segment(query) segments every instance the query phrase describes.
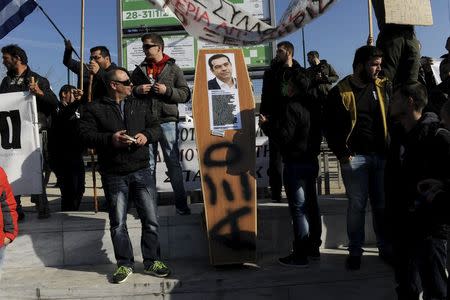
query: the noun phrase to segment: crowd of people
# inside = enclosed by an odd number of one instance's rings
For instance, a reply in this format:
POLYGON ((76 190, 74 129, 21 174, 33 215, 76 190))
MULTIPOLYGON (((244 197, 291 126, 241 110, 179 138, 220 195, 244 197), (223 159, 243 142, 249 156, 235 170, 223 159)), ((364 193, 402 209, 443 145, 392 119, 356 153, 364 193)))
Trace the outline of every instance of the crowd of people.
POLYGON ((420 69, 420 52, 407 48, 418 49, 420 44, 415 37, 413 26, 396 25, 380 26, 382 33, 377 42, 380 47, 365 45, 356 50, 353 62, 353 72, 332 86, 339 78, 327 60, 320 60, 318 51, 308 52, 309 69, 302 68, 294 59, 294 46, 286 41, 278 43, 275 59, 264 75, 259 121, 260 126, 269 138, 270 160, 268 173, 272 200, 279 203, 284 185, 293 225, 293 250, 288 256, 279 258, 279 264, 295 267, 307 267, 310 260, 320 259, 321 231, 322 226, 316 188, 319 166, 317 158, 323 140, 338 159, 348 201, 347 217, 348 255, 345 266, 349 270, 361 269, 365 230, 366 203, 370 200, 374 231, 380 258, 394 267, 398 299, 418 300, 421 293, 424 299, 447 299, 448 278, 446 274, 450 179, 450 103, 448 99, 450 79, 450 62, 444 59, 440 66, 441 84, 429 85, 430 59, 423 61, 422 68, 429 72, 425 75, 420 69), (399 44, 396 51, 390 46, 382 50, 384 44, 399 44))
MULTIPOLYGON (((160 35, 152 33, 141 36, 142 48, 145 55, 144 61, 131 73, 111 62, 109 50, 102 45, 90 49, 90 61, 81 72, 80 62, 71 58, 73 50, 70 41, 66 41, 63 63, 73 72, 86 82, 84 90, 66 84, 59 90, 59 101, 50 88, 49 80, 30 70, 25 50, 16 45, 7 45, 1 49, 7 73, 0 86, 0 93, 27 91, 36 96, 37 108, 39 116, 39 130, 44 147, 49 154, 44 156, 47 173, 50 169, 55 173, 61 193, 61 211, 78 211, 85 189, 85 171, 83 157, 87 148, 95 149, 98 159, 98 170, 101 176, 110 222, 110 229, 117 266, 112 278, 114 283, 124 282, 134 270, 134 258, 126 223, 129 203, 134 203, 142 225, 141 249, 146 273, 159 277, 167 277, 171 272, 168 266, 160 260, 157 208, 156 177, 156 164, 158 144, 160 144, 174 192, 176 211, 179 215, 190 215, 190 211, 184 186, 178 148, 178 103, 186 103, 190 98, 190 90, 181 70, 172 58, 164 53, 164 42, 160 35)), ((13 196, 5 175, 1 177, 1 205, 3 213, 2 235, 0 239, 0 262, 3 258, 4 246, 11 242, 17 234, 17 221, 25 218, 19 195, 13 196)), ((47 174, 42 172, 43 194, 31 196, 32 202, 36 203, 39 218, 46 218, 50 216, 47 197, 45 190, 47 174)))
MULTIPOLYGON (((310 68, 303 68, 294 58, 294 46, 288 40, 277 44, 276 56, 264 74, 259 123, 269 139, 269 179, 273 201, 280 202, 284 185, 293 224, 293 252, 278 261, 285 266, 306 267, 309 259, 320 259, 321 233, 322 226, 316 188, 319 166, 318 157, 323 139, 339 161, 348 198, 347 227, 349 253, 345 266, 350 270, 360 270, 362 261, 366 207, 369 199, 372 208, 373 222, 380 258, 394 266, 399 299, 418 299, 423 289, 425 299, 446 299, 448 285, 446 272, 450 171, 450 103, 448 99, 450 83, 450 62, 447 53, 441 64, 439 85, 429 77, 429 59, 420 60, 420 45, 415 36, 413 26, 385 24, 379 21, 380 33, 376 46, 366 45, 355 50, 352 73, 341 80, 332 66, 315 51, 307 53, 310 68)), ((160 35, 150 32, 141 37, 145 60, 130 73, 112 62, 108 49, 104 46, 92 47, 90 61, 82 73, 79 62, 71 59, 72 49, 70 41, 66 41, 63 63, 87 83, 83 91, 71 85, 64 85, 59 92, 59 101, 50 88, 48 80, 29 69, 26 52, 15 44, 1 48, 7 73, 0 86, 0 93, 27 91, 36 96, 40 131, 44 140, 48 139, 48 165, 56 174, 61 192, 61 210, 66 211, 78 210, 84 193, 84 171, 83 155, 87 148, 95 149, 109 213, 110 228, 117 268, 113 275, 113 282, 122 283, 133 273, 135 262, 126 223, 129 202, 134 202, 142 225, 141 247, 145 273, 160 277, 167 277, 171 271, 160 258, 158 228, 156 182, 156 150, 159 142, 174 193, 176 210, 179 215, 191 214, 187 201, 178 151, 178 104, 187 102, 191 95, 182 71, 171 57, 164 53, 164 42, 160 35)), ((0 264, 5 247, 17 234, 17 220, 25 217, 18 194, 14 200, 4 172, 0 170, 0 200, 3 216, 0 220, 0 264)), ((50 217, 45 187, 46 175, 42 174, 44 187, 42 195, 32 195, 40 219, 50 217)), ((211 57, 209 64, 212 72, 220 79, 219 69, 229 69, 230 60, 225 56, 211 57)), ((231 74, 224 83, 230 88, 236 86, 231 74)), ((383 12, 376 7, 377 18, 383 18, 383 12)), ((450 38, 445 48, 450 51, 450 38)))

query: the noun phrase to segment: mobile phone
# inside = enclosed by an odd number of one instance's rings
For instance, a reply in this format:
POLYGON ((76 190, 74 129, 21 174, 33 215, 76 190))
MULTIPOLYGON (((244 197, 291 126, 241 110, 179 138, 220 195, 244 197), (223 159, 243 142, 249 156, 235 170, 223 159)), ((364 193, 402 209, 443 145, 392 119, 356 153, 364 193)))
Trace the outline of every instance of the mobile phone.
POLYGON ((128 140, 133 142, 136 143, 137 143, 137 139, 126 134, 123 134, 124 137, 128 139, 128 140))

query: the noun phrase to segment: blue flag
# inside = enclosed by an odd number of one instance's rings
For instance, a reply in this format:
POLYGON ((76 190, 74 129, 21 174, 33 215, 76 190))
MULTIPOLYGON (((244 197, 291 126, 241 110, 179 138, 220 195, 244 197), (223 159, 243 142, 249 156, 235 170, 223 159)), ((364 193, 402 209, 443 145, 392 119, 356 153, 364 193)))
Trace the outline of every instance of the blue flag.
POLYGON ((33 0, 0 0, 0 40, 21 23, 22 23, 26 16, 33 12, 37 5, 37 3, 33 0))

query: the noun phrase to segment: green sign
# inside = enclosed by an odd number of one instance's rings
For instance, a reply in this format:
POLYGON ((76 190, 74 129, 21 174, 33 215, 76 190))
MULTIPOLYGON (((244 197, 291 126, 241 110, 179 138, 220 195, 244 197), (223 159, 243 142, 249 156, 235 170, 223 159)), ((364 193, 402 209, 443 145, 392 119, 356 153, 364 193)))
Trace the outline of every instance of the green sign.
POLYGON ((145 27, 150 27, 173 26, 177 26, 181 24, 176 17, 171 13, 167 13, 155 7, 145 0, 121 0, 122 10, 122 29, 145 27))

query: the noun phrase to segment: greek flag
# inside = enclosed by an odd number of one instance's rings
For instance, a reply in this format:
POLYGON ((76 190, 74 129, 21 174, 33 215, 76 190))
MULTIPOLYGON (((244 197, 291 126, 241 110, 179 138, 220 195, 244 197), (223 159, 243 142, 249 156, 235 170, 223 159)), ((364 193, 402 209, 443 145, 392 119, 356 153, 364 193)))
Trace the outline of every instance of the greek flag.
POLYGON ((33 0, 0 0, 0 40, 21 23, 22 23, 26 16, 33 12, 37 5, 37 3, 33 0))

